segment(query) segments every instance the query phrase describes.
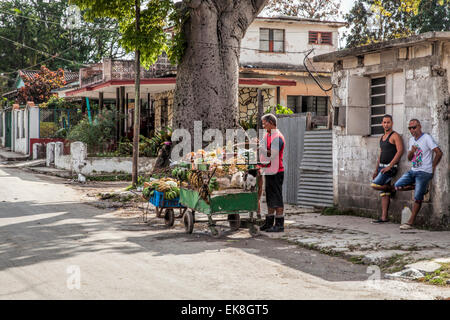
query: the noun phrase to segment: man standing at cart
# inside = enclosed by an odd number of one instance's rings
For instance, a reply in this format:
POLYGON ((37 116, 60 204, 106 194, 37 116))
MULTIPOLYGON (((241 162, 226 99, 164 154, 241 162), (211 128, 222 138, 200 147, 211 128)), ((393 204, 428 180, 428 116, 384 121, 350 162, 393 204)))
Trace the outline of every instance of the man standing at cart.
POLYGON ((268 213, 265 218, 265 223, 259 229, 267 232, 284 232, 284 205, 282 193, 282 189, 284 177, 283 156, 285 144, 285 140, 283 135, 277 128, 277 118, 272 114, 266 114, 261 118, 263 127, 267 132, 264 137, 262 145, 260 148, 260 165, 258 165, 260 172, 265 178, 265 186, 266 200, 268 208, 268 213))

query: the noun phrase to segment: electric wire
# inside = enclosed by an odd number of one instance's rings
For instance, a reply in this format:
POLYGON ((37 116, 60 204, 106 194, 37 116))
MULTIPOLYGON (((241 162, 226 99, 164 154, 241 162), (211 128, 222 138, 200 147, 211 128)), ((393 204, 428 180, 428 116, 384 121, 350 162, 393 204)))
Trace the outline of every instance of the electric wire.
MULTIPOLYGON (((31 20, 47 23, 53 24, 61 26, 61 23, 54 21, 47 20, 36 18, 26 16, 15 13, 2 10, 0 10, 2 13, 15 16, 20 17, 31 20)), ((103 28, 99 28, 95 27, 84 26, 84 28, 95 30, 103 31, 107 31, 112 32, 119 33, 119 31, 114 29, 103 28)))
POLYGON ((13 43, 15 44, 23 47, 37 52, 42 54, 43 55, 51 57, 67 62, 73 63, 75 62, 84 66, 90 66, 85 64, 80 63, 56 56, 53 55, 43 51, 30 47, 24 44, 22 44, 18 42, 7 38, 0 35, 0 38, 13 43))
MULTIPOLYGON (((54 59, 58 56, 66 52, 76 46, 82 43, 80 42, 73 44, 67 48, 62 51, 57 53, 51 57, 33 65, 25 68, 22 68, 20 69, 21 71, 28 70, 42 64, 54 59)), ((0 76, 2 76, 5 78, 10 78, 4 76, 7 75, 13 74, 19 72, 17 71, 10 71, 12 72, 8 72, 0 73, 0 76)))

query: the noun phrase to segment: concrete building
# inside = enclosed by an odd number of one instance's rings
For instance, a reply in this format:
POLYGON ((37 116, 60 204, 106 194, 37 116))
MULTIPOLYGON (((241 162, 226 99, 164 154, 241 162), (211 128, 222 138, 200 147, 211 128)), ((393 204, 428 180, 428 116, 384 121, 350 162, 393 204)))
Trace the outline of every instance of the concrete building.
MULTIPOLYGON (((415 36, 338 51, 313 57, 315 62, 334 62, 334 71, 332 75, 334 115, 333 142, 333 162, 334 202, 342 209, 351 209, 363 215, 378 217, 381 211, 380 199, 377 192, 370 188, 370 183, 379 150, 379 142, 382 132, 381 122, 383 114, 392 114, 394 123, 394 128, 402 137, 406 149, 411 135, 407 128, 410 119, 416 118, 421 121, 423 131, 432 135, 437 142, 444 154, 431 183, 431 190, 422 207, 416 220, 417 224, 438 229, 449 229, 449 208, 450 204, 449 183, 449 135, 450 32, 431 32, 415 36)), ((391 203, 390 214, 392 219, 400 221, 402 208, 413 204, 413 192, 399 192, 391 203)), ((412 167, 405 154, 400 161, 400 169, 395 180, 412 167)))

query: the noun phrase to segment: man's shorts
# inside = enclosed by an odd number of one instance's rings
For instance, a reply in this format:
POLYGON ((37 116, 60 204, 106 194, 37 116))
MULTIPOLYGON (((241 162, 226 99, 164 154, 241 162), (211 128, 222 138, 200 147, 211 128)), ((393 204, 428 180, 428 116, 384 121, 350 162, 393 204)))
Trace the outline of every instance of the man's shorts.
POLYGON ((395 184, 395 188, 407 186, 415 185, 415 192, 414 197, 416 201, 423 201, 427 188, 429 181, 433 178, 433 174, 422 171, 416 171, 410 170, 403 175, 395 184))
MULTIPOLYGON (((393 167, 392 169, 387 172, 383 173, 380 171, 385 167, 381 164, 378 168, 378 174, 374 180, 373 180, 371 185, 374 186, 382 186, 390 184, 390 183, 392 179, 397 173, 397 167, 393 167)), ((381 191, 382 196, 384 193, 385 195, 385 191, 381 191)))
POLYGON ((283 208, 284 206, 282 193, 282 189, 284 177, 284 172, 278 172, 277 174, 271 175, 265 175, 265 188, 266 200, 268 208, 283 208))

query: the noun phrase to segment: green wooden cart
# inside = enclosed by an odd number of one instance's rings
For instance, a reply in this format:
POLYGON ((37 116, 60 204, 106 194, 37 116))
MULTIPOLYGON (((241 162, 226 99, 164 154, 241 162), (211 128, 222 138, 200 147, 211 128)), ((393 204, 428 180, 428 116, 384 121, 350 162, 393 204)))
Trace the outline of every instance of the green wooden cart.
POLYGON ((243 192, 212 196, 208 197, 209 203, 202 199, 198 191, 184 188, 180 189, 180 203, 189 209, 184 213, 183 222, 185 227, 186 233, 192 233, 195 221, 195 212, 200 212, 207 215, 208 219, 208 226, 211 232, 214 237, 220 236, 220 231, 216 228, 216 224, 212 217, 219 215, 227 215, 230 227, 232 231, 239 229, 241 225, 240 214, 249 214, 249 218, 247 224, 251 235, 257 235, 259 230, 256 226, 257 222, 253 215, 257 210, 258 206, 258 192, 243 192))

